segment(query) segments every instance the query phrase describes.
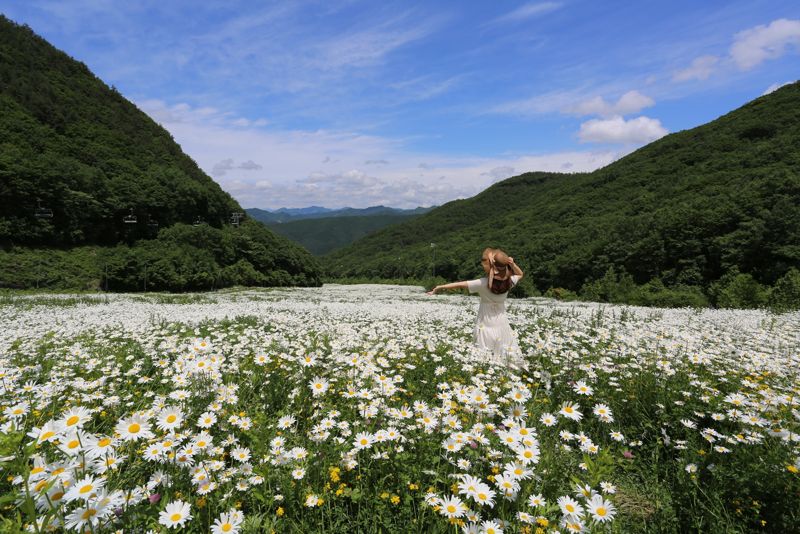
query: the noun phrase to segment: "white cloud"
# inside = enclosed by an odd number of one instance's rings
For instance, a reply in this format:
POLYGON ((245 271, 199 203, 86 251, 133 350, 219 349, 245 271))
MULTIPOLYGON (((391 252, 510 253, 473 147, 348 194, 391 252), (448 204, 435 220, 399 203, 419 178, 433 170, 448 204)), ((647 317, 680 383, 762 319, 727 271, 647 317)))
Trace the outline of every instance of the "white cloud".
POLYGON ((694 59, 688 68, 678 71, 673 74, 672 80, 676 82, 681 82, 694 79, 701 80, 705 80, 709 78, 719 61, 719 57, 712 55, 704 55, 694 59))
POLYGON ((229 171, 234 168, 234 160, 231 158, 227 158, 217 163, 212 167, 211 174, 213 176, 224 176, 229 171))
POLYGON ((659 120, 643 116, 638 117, 634 119, 626 120, 618 116, 607 119, 595 119, 587 121, 581 124, 579 135, 580 142, 640 144, 646 143, 662 137, 668 133, 659 120))
POLYGON ((515 175, 515 171, 514 167, 508 166, 500 166, 492 169, 487 172, 480 174, 483 176, 488 176, 492 178, 492 181, 499 181, 511 177, 515 175))
POLYGON ((263 166, 251 160, 248 160, 243 162, 236 168, 240 169, 245 170, 259 170, 263 169, 263 166))
POLYGON ((791 84, 796 82, 796 80, 794 81, 790 81, 782 83, 775 83, 771 85, 763 92, 761 96, 764 96, 773 92, 780 88, 791 84))
POLYGON ((604 117, 630 114, 637 113, 643 109, 651 106, 655 103, 653 99, 642 94, 637 91, 633 90, 627 92, 620 97, 616 103, 612 103, 599 96, 586 100, 582 101, 568 109, 568 112, 579 116, 592 115, 599 115, 604 117))
POLYGON ((617 159, 622 153, 618 151, 578 151, 533 155, 518 154, 504 157, 486 158, 411 152, 398 140, 341 131, 306 131, 234 126, 231 120, 232 115, 216 110, 212 112, 196 110, 186 105, 170 106, 162 104, 146 108, 153 114, 171 120, 162 122, 185 151, 245 207, 273 208, 318 205, 334 208, 347 206, 360 207, 382 204, 402 208, 439 204, 475 195, 498 180, 528 171, 571 172, 592 171, 617 159))
POLYGON ((559 2, 533 2, 525 4, 514 10, 508 13, 496 18, 489 22, 490 25, 519 22, 525 20, 557 10, 563 5, 559 2))
POLYGON ((800 20, 778 19, 773 21, 768 25, 760 25, 736 34, 730 50, 731 57, 742 70, 749 70, 769 59, 775 59, 783 55, 791 47, 800 48, 800 20))

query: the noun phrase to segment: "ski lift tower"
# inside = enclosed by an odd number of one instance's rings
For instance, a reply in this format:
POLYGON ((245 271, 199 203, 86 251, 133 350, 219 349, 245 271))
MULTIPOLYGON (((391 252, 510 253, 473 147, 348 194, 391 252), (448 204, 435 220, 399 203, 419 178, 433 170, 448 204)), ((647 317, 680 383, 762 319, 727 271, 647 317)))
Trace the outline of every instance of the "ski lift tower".
POLYGON ((123 223, 127 225, 132 225, 137 224, 138 220, 137 216, 134 213, 134 209, 130 207, 130 212, 129 214, 124 216, 123 219, 123 223))
POLYGON ((41 200, 37 198, 37 206, 34 211, 34 216, 39 219, 53 219, 53 213, 52 209, 41 206, 41 200))

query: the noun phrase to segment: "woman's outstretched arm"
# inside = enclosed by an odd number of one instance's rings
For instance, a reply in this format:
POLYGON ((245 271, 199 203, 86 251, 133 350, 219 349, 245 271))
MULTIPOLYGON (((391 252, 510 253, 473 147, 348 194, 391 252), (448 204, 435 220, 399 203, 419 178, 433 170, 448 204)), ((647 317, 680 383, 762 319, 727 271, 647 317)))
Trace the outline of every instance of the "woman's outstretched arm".
POLYGON ((459 281, 434 287, 431 291, 427 292, 427 294, 432 295, 436 294, 437 290, 450 289, 468 289, 468 281, 459 281))

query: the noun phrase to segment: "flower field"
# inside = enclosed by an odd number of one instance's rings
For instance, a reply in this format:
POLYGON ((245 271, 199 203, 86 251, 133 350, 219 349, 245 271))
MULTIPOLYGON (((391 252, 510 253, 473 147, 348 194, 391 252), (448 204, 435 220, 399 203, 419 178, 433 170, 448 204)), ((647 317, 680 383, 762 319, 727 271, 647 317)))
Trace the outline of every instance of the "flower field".
POLYGON ((462 295, 425 296, 421 288, 394 286, 326 286, 320 289, 246 290, 190 295, 13 295, 0 298, 0 531, 159 532, 509 532, 798 532, 800 514, 800 313, 777 315, 762 311, 672 310, 526 299, 509 301, 509 318, 519 337, 525 368, 491 359, 470 345, 478 300, 462 295))

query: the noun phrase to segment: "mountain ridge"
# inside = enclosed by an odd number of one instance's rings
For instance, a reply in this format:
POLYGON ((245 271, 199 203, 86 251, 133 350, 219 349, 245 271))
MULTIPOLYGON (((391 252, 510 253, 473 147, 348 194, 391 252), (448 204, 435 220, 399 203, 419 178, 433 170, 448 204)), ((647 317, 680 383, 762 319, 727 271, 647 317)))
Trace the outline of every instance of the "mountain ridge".
POLYGON ((556 287, 576 292, 604 278, 610 269, 639 285, 657 281, 668 287, 690 287, 709 295, 713 285, 734 269, 770 286, 800 264, 800 85, 796 82, 754 100, 702 126, 668 135, 594 172, 570 174, 531 172, 499 182, 470 199, 449 202, 416 219, 377 232, 324 257, 327 273, 335 277, 399 278, 428 276, 433 271, 447 279, 467 279, 479 274, 479 252, 486 246, 502 247, 527 265, 529 292, 543 292, 556 287), (436 242, 436 264, 429 247, 436 242))
POLYGON ((185 154, 169 133, 119 93, 94 75, 86 66, 48 43, 29 28, 0 15, 0 287, 65 287, 102 287, 125 290, 149 289, 194 290, 243 283, 258 285, 319 285, 319 264, 307 251, 248 218, 233 217, 245 210, 185 154), (43 277, 18 268, 36 255, 31 249, 59 249, 43 277), (74 275, 62 274, 71 269, 74 275))

